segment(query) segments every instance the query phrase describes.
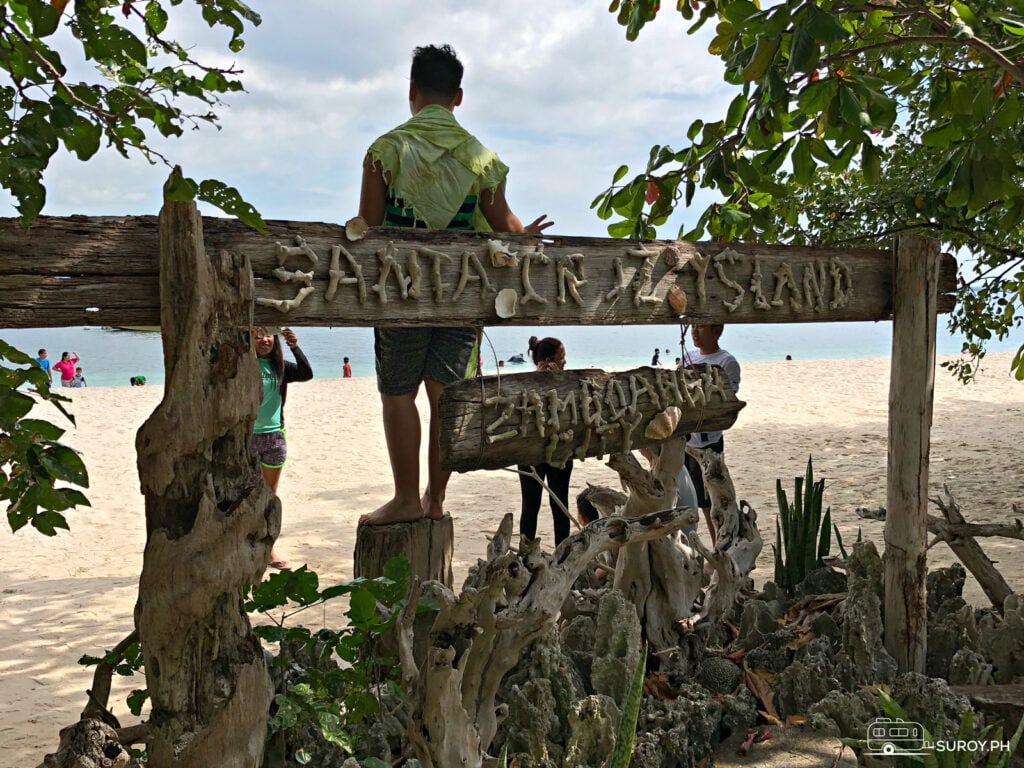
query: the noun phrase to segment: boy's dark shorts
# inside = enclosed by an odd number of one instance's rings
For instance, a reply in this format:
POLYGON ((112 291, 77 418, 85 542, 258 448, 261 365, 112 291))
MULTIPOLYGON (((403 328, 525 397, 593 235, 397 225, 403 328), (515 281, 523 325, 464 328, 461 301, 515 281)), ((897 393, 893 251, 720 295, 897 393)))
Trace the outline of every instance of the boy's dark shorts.
POLYGON ((428 327, 424 328, 375 328, 375 356, 378 390, 385 395, 400 395, 415 391, 423 380, 429 379, 445 385, 466 378, 471 361, 475 362, 478 348, 476 328, 428 327))
MULTIPOLYGON (((684 458, 685 466, 688 471, 693 482, 699 506, 702 508, 709 508, 711 505, 711 501, 706 491, 702 470, 698 461, 688 454, 684 454, 684 458)), ((724 436, 716 442, 703 447, 719 453, 724 453, 724 436)))

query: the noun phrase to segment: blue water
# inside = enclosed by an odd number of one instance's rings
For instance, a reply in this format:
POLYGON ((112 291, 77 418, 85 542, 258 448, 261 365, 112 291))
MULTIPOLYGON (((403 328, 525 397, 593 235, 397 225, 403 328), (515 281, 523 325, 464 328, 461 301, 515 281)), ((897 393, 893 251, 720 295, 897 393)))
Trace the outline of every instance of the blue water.
MULTIPOLYGON (((649 364, 656 346, 660 351, 660 363, 670 363, 681 354, 679 326, 551 327, 503 327, 487 329, 484 345, 484 373, 494 373, 497 361, 527 352, 527 340, 531 335, 559 337, 566 346, 568 367, 629 367, 649 364)), ((36 329, 0 329, 0 338, 34 356, 39 348, 47 348, 50 360, 59 360, 62 351, 77 352, 81 358, 80 363, 89 386, 128 386, 131 375, 145 375, 150 384, 162 384, 164 376, 160 334, 87 327, 36 329)), ((782 360, 787 354, 798 360, 879 357, 887 357, 891 350, 891 322, 738 325, 727 327, 720 343, 742 362, 782 360)), ((349 356, 355 376, 374 376, 372 331, 364 328, 296 328, 299 341, 318 378, 336 378, 342 376, 343 357, 349 356)), ((940 320, 937 349, 939 355, 958 354, 963 340, 951 336, 940 320)), ((990 350, 1016 350, 1024 341, 1024 332, 1019 331, 1008 339, 990 344, 990 350)), ((505 365, 504 371, 529 370, 529 365, 505 365)))

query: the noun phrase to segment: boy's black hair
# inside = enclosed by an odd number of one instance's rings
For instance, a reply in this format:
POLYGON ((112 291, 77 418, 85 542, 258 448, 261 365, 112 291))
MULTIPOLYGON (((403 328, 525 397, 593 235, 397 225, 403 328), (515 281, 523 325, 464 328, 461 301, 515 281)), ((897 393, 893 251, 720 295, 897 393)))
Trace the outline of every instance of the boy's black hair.
POLYGON ((582 491, 576 496, 577 509, 580 515, 588 524, 600 518, 600 513, 590 500, 590 497, 594 491, 593 486, 589 486, 582 491))
POLYGON ((439 46, 431 45, 414 48, 410 78, 420 89, 431 94, 448 98, 454 97, 461 86, 464 69, 455 51, 447 44, 439 46))
POLYGON ((41 357, 42 353, 43 355, 47 350, 45 349, 39 349, 36 355, 41 357))

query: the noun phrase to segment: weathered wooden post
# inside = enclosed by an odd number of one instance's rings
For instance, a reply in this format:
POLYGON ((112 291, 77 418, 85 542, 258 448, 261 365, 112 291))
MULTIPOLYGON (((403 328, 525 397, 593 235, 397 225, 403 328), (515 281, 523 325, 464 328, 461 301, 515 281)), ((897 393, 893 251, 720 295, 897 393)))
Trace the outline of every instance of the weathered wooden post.
POLYGON ((248 445, 260 399, 259 374, 246 329, 252 322, 252 274, 246 256, 224 252, 209 258, 204 246, 202 220, 194 203, 167 202, 160 214, 160 309, 166 376, 164 399, 137 433, 138 467, 146 508, 147 539, 135 613, 152 707, 147 755, 152 768, 202 768, 206 766, 249 768, 261 765, 272 689, 260 643, 253 633, 241 600, 246 587, 260 580, 280 525, 280 504, 265 483, 248 445))
POLYGON ((936 329, 941 260, 937 241, 919 237, 903 236, 897 242, 894 255, 894 284, 893 339, 889 404, 887 511, 885 530, 884 577, 885 588, 884 629, 885 644, 903 672, 924 672, 925 666, 927 614, 926 603, 927 496, 929 469, 930 433, 933 409, 936 329))

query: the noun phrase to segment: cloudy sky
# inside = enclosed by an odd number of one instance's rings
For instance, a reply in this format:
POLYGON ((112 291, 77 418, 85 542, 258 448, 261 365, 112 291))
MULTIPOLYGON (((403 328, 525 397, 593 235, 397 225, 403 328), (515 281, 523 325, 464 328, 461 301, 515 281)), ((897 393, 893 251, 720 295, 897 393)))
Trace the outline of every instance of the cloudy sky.
MULTIPOLYGON (((707 34, 687 36, 685 22, 675 13, 664 13, 631 44, 602 0, 556 3, 549 0, 377 0, 371 3, 306 0, 266 2, 251 2, 264 21, 245 35, 246 47, 237 57, 226 50, 227 36, 180 18, 181 6, 169 10, 178 16, 177 38, 195 44, 194 57, 205 62, 240 66, 246 93, 231 94, 219 112, 222 129, 204 127, 166 145, 153 142, 195 179, 216 178, 236 186, 268 218, 342 222, 357 211, 360 164, 366 148, 377 135, 408 118, 407 88, 411 49, 417 45, 448 42, 456 48, 466 67, 464 102, 455 115, 511 167, 507 194, 513 208, 525 221, 545 212, 556 221, 554 233, 599 236, 607 233, 589 206, 620 164, 642 166, 653 143, 683 147, 687 125, 697 117, 716 119, 722 115, 730 93, 722 81, 722 63, 706 52, 707 34)), ((129 215, 156 214, 168 168, 106 152, 85 163, 58 155, 45 176, 49 196, 44 214, 129 215)), ((672 238, 683 221, 693 221, 693 213, 677 214, 659 233, 672 238)), ((17 215, 8 197, 4 198, 5 215, 17 215)))

